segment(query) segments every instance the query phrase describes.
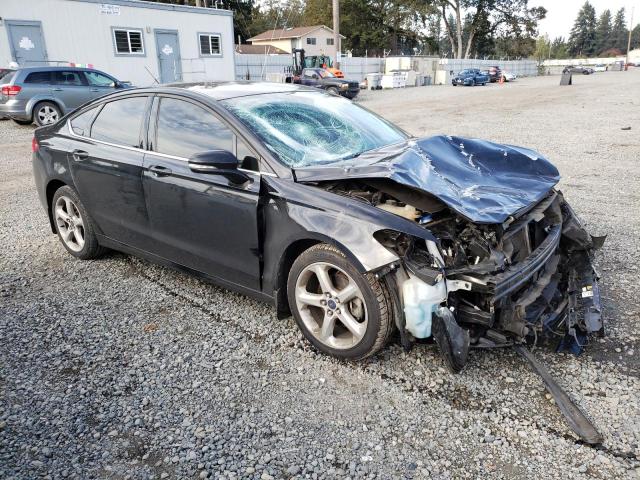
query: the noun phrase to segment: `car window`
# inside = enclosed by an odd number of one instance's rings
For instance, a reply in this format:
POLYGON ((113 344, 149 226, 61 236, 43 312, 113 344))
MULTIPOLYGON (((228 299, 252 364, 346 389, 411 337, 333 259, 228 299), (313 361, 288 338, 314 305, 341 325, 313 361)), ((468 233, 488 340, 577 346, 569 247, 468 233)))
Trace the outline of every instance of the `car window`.
POLYGON ((194 154, 210 150, 222 149, 233 152, 233 133, 214 114, 203 108, 192 103, 172 98, 162 98, 160 102, 157 121, 156 145, 155 150, 160 153, 187 158, 194 154))
POLYGON ((114 87, 114 80, 106 75, 96 72, 85 71, 84 74, 87 81, 90 86, 101 87, 114 87))
POLYGON ((132 97, 107 103, 98 115, 91 129, 91 138, 107 142, 125 146, 140 147, 140 130, 143 120, 147 99, 147 97, 132 97))
POLYGON ((90 129, 90 123, 97 109, 97 107, 85 112, 77 116, 71 120, 70 124, 72 129, 75 134, 82 136, 88 136, 90 129))
POLYGON ((35 72, 29 73, 25 79, 24 83, 35 84, 49 84, 51 80, 51 73, 48 71, 43 71, 39 72, 35 72))
POLYGON ((0 83, 5 84, 7 84, 11 82, 15 75, 15 71, 8 70, 1 74, 0 75, 0 83))
POLYGON ((259 171, 259 163, 257 159, 257 156, 241 138, 237 137, 236 145, 236 156, 240 163, 240 168, 253 171, 259 171))
POLYGON ((291 93, 278 93, 237 97, 220 102, 252 130, 273 153, 285 164, 291 167, 299 167, 344 161, 356 164, 358 156, 365 152, 404 141, 408 138, 403 132, 376 115, 344 98, 319 92, 298 91, 291 93))
POLYGON ((54 83, 58 85, 69 86, 81 86, 84 84, 81 76, 81 72, 75 71, 54 71, 53 74, 54 83))

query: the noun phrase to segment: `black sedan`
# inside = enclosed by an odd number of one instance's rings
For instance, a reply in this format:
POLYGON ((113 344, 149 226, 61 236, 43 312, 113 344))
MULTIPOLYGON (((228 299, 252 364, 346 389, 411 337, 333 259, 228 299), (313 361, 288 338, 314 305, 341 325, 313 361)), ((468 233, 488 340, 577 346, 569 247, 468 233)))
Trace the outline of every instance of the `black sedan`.
POLYGON ((58 124, 37 129, 32 143, 35 184, 52 229, 71 256, 92 260, 111 248, 182 270, 274 304, 280 317, 292 314, 305 337, 319 350, 341 358, 361 359, 379 351, 396 329, 405 348, 416 339, 434 336, 450 369, 458 372, 466 363, 468 348, 507 347, 550 332, 563 334, 561 348, 579 351, 587 334, 602 330, 597 279, 591 264, 591 252, 603 242, 587 233, 557 188, 558 171, 540 155, 524 148, 449 136, 416 139, 380 117, 341 97, 292 84, 230 84, 130 89, 101 98, 64 117, 58 124))
POLYGON ((452 78, 451 82, 453 86, 463 85, 468 86, 482 85, 483 86, 490 82, 490 78, 488 74, 483 72, 478 69, 465 69, 452 78))
POLYGON ((351 81, 337 77, 327 70, 320 68, 305 68, 295 83, 322 89, 332 93, 341 95, 347 98, 352 99, 356 97, 360 91, 359 82, 351 81))

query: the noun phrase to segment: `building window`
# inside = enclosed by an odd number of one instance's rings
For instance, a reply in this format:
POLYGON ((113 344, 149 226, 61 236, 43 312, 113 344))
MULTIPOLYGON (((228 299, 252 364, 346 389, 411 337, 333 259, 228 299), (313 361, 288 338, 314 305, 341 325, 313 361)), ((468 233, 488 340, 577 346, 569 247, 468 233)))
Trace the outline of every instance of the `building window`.
POLYGON ((306 40, 306 44, 309 45, 316 45, 316 38, 314 37, 308 37, 306 40))
POLYGON ((132 29, 115 29, 113 30, 116 53, 123 55, 145 55, 142 30, 132 29))
POLYGON ((217 56, 221 55, 221 36, 218 34, 199 34, 200 54, 202 56, 217 56))
POLYGON ((329 46, 333 46, 334 44, 334 38, 327 38, 326 40, 326 44, 329 46))

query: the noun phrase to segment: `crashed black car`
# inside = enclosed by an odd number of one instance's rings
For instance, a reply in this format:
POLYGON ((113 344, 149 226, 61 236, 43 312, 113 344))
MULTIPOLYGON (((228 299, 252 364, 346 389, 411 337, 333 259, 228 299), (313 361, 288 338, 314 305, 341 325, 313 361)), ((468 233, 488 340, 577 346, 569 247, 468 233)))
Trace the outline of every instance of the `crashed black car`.
POLYGON ((339 78, 329 71, 322 68, 304 68, 300 76, 294 80, 294 83, 319 88, 327 91, 336 94, 352 99, 356 97, 360 90, 359 83, 355 81, 350 81, 343 78, 339 78))
POLYGON ((111 248, 182 270, 275 304, 279 316, 293 315, 305 337, 320 351, 342 358, 362 359, 382 349, 395 329, 404 345, 433 336, 451 370, 458 371, 466 364, 468 348, 491 348, 522 344, 548 334, 561 336, 561 348, 578 351, 591 333, 602 331, 598 284, 591 258, 604 239, 591 237, 556 186, 559 179, 558 170, 542 156, 525 148, 450 136, 414 138, 378 116, 345 99, 318 90, 291 85, 231 84, 131 89, 95 100, 53 125, 37 129, 33 143, 33 166, 37 189, 51 226, 70 255, 83 259, 94 258, 111 248))

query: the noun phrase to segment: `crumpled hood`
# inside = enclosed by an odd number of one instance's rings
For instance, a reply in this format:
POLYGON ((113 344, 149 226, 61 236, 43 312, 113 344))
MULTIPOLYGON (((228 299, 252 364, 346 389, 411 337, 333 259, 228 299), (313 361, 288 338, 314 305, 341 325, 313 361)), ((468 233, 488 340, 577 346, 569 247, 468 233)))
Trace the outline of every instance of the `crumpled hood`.
POLYGON ((294 170, 298 182, 353 179, 375 179, 386 178, 403 185, 429 193, 463 216, 475 223, 502 223, 510 216, 540 201, 559 180, 559 172, 551 163, 534 151, 520 147, 498 144, 482 140, 447 136, 434 136, 365 153, 354 159, 341 163, 318 167, 305 167, 294 170))

